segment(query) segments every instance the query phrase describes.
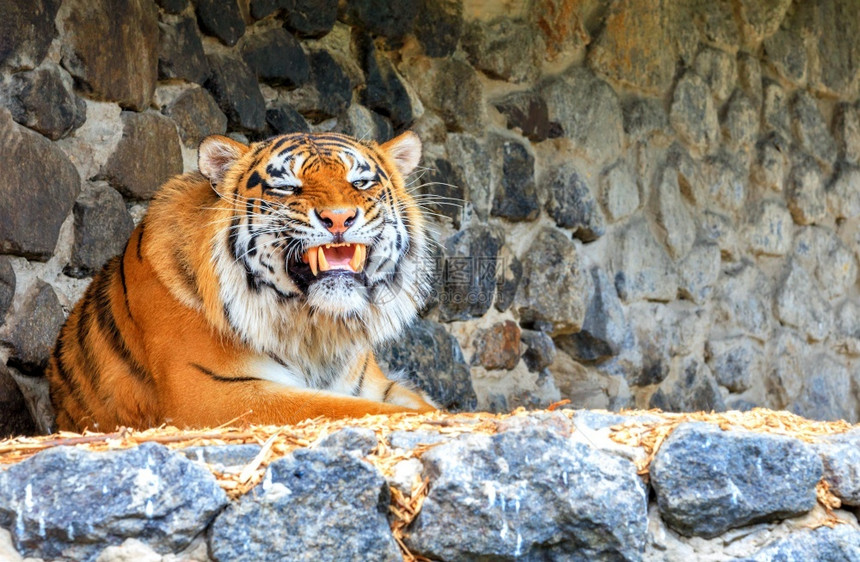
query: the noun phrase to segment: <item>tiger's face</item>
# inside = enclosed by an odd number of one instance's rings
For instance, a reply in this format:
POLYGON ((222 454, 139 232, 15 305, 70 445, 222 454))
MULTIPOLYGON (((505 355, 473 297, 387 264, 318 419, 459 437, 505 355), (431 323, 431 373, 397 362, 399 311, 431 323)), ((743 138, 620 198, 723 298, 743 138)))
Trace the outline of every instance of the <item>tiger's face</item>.
POLYGON ((420 210, 405 188, 403 178, 415 168, 420 157, 421 143, 413 133, 408 132, 382 145, 359 142, 345 135, 331 133, 283 135, 249 147, 222 136, 208 137, 200 147, 199 167, 230 211, 216 236, 218 244, 225 244, 228 257, 218 267, 225 307, 234 307, 233 316, 248 314, 248 308, 293 306, 333 320, 353 321, 378 333, 373 339, 381 339, 411 320, 426 298, 430 272, 427 261, 427 242, 420 210), (239 284, 241 288, 232 294, 228 286, 239 284))

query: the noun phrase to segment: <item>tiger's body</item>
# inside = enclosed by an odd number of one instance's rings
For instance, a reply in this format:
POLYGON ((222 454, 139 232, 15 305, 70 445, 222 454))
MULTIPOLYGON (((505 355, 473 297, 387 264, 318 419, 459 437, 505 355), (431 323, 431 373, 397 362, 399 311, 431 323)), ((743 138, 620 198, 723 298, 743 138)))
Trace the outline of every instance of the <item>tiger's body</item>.
POLYGON ((110 261, 94 279, 62 329, 47 370, 58 429, 71 430, 146 427, 167 423, 183 427, 215 426, 237 418, 254 423, 284 424, 318 416, 347 417, 435 408, 425 397, 385 377, 373 356, 373 346, 398 334, 415 316, 425 300, 429 284, 427 241, 420 211, 404 187, 403 177, 413 170, 420 156, 420 142, 414 134, 408 132, 380 146, 335 134, 284 135, 249 147, 223 137, 210 137, 200 146, 199 171, 169 180, 156 195, 143 221, 133 232, 123 254, 110 261))

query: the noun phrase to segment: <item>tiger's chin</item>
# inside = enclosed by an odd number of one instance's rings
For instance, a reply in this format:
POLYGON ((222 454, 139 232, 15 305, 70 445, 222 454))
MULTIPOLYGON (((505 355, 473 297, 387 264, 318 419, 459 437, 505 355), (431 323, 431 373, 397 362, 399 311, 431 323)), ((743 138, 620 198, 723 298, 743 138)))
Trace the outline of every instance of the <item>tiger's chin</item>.
POLYGON ((359 279, 357 274, 346 271, 331 271, 319 276, 308 286, 306 298, 311 308, 335 317, 353 318, 360 317, 369 309, 369 296, 367 288, 359 279))

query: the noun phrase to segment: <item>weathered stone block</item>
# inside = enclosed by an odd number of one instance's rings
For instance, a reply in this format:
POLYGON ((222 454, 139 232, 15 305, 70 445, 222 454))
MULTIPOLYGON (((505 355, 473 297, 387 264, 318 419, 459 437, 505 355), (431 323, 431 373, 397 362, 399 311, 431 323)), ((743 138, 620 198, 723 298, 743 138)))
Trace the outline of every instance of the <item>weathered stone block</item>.
POLYGON ((211 71, 210 76, 204 85, 209 90, 228 119, 229 127, 253 131, 261 131, 265 125, 265 103, 254 73, 242 60, 225 55, 215 54, 206 57, 211 71))
POLYGON ((78 81, 78 87, 97 99, 117 102, 122 106, 138 111, 146 109, 149 105, 156 86, 158 57, 158 38, 157 9, 153 3, 145 0, 134 0, 118 4, 110 0, 71 0, 64 3, 62 12, 68 16, 63 24, 65 40, 62 45, 63 65, 78 81))
POLYGON ((0 324, 4 323, 6 314, 12 304, 17 282, 16 276, 9 257, 7 256, 0 256, 0 324))
POLYGON ((0 363, 0 408, 5 413, 0 420, 0 440, 9 437, 23 435, 31 435, 36 433, 36 428, 20 389, 6 366, 0 363))
POLYGON ((753 210, 749 225, 744 232, 744 237, 748 240, 752 253, 779 256, 787 255, 791 247, 794 226, 790 212, 784 203, 778 200, 763 200, 756 204, 753 210))
POLYGON ((758 377, 763 371, 764 356, 759 346, 749 339, 744 337, 733 337, 724 339, 709 339, 706 346, 706 355, 708 363, 717 382, 732 392, 739 393, 743 392, 752 386, 754 377, 758 377))
POLYGON ((840 103, 836 106, 834 117, 833 131, 837 144, 840 159, 853 164, 860 162, 860 108, 855 104, 840 103))
POLYGON ((285 9, 285 26, 301 37, 322 37, 331 31, 335 24, 337 18, 338 6, 337 0, 281 0, 281 4, 285 9))
POLYGON ((700 77, 694 74, 687 73, 679 80, 674 92, 670 112, 670 123, 684 142, 693 150, 699 153, 709 152, 714 146, 718 138, 718 116, 707 85, 700 77))
POLYGON ((266 111, 266 122, 275 134, 284 134, 296 132, 310 132, 309 125, 302 115, 288 105, 284 104, 280 104, 266 111))
POLYGON ((814 341, 820 341, 826 338, 832 330, 833 321, 831 308, 817 290, 811 278, 799 264, 792 260, 787 266, 775 295, 775 315, 783 324, 800 329, 809 338, 814 341))
POLYGON ((209 35, 214 36, 222 43, 228 46, 234 46, 245 32, 245 24, 240 10, 236 0, 195 0, 195 5, 197 17, 203 32, 209 35))
POLYGON ((762 125, 765 131, 771 130, 787 137, 791 137, 791 124, 789 115, 787 94, 783 88, 776 83, 768 79, 763 79, 762 125))
POLYGON ((415 117, 410 97, 402 81, 391 62, 384 54, 378 51, 369 35, 362 35, 359 42, 362 64, 366 80, 365 86, 361 93, 361 100, 363 104, 372 110, 391 119, 393 126, 399 130, 412 124, 415 117))
POLYGON ((686 255, 695 243, 696 229, 695 223, 681 196, 677 171, 670 167, 665 167, 659 172, 654 192, 653 206, 657 223, 661 228, 662 238, 673 258, 678 259, 686 255))
POLYGON ((850 423, 857 423, 859 410, 857 400, 852 400, 852 372, 841 362, 828 354, 818 354, 814 355, 810 353, 803 362, 802 381, 803 388, 792 402, 788 404, 787 409, 808 419, 833 421, 844 420, 850 423))
POLYGON ((591 269, 592 291, 589 297, 584 321, 580 332, 558 337, 557 342, 560 348, 579 361, 590 362, 598 361, 619 354, 627 332, 627 326, 623 308, 617 294, 615 287, 602 269, 596 267, 591 269))
POLYGON ((765 63, 773 69, 780 77, 797 86, 804 86, 808 80, 809 64, 807 51, 803 41, 803 37, 794 28, 783 28, 763 41, 763 53, 765 63))
POLYGON ((482 366, 487 369, 500 369, 511 370, 516 367, 520 357, 520 330, 516 323, 510 320, 498 323, 485 330, 480 331, 475 337, 473 344, 475 352, 472 358, 472 364, 482 366))
POLYGON ((735 86, 737 73, 735 57, 724 51, 706 46, 696 57, 693 67, 694 72, 701 77, 711 90, 712 94, 718 103, 724 102, 732 92, 735 86))
POLYGON ((605 234, 605 220, 601 210, 584 175, 573 164, 564 164, 551 170, 545 179, 543 190, 549 194, 546 206, 547 211, 559 227, 573 230, 574 236, 584 241, 592 241, 605 234))
POLYGON ((600 180, 601 191, 600 198, 607 219, 611 222, 619 221, 629 216, 639 208, 640 203, 639 188, 625 161, 620 161, 615 163, 601 173, 600 180))
POLYGON ((715 243, 704 240, 697 240, 689 252, 678 264, 678 279, 680 295, 698 304, 703 304, 711 298, 715 285, 720 275, 721 257, 720 247, 715 243))
POLYGON ((670 301, 676 298, 678 285, 676 268, 664 247, 656 240, 645 218, 641 217, 633 219, 613 235, 613 245, 609 251, 609 257, 616 287, 619 295, 626 302, 645 300, 670 301))
POLYGON ((838 525, 833 528, 824 526, 813 529, 801 529, 771 543, 756 552, 749 560, 753 562, 770 562, 778 560, 802 560, 811 553, 823 560, 852 560, 860 557, 860 531, 849 525, 838 525))
POLYGON ((134 223, 126 208, 122 195, 105 183, 96 183, 79 197, 74 206, 75 228, 75 238, 70 262, 64 269, 65 274, 78 278, 93 275, 111 258, 122 252, 134 227, 134 223))
POLYGON ((788 207, 795 222, 801 225, 813 224, 824 219, 827 211, 826 198, 821 170, 818 164, 810 157, 805 154, 798 153, 793 156, 793 165, 790 173, 787 194, 788 207))
POLYGON ((433 486, 412 529, 407 543, 413 552, 439 559, 478 560, 487 558, 506 559, 605 558, 638 559, 644 547, 646 532, 646 497, 631 462, 578 443, 571 445, 565 436, 541 427, 527 427, 490 436, 476 434, 463 436, 433 448, 421 458, 433 486), (534 458, 547 459, 550 465, 534 463, 534 458), (625 507, 608 508, 610 498, 613 505, 625 507))
POLYGON ((228 119, 221 110, 213 97, 204 88, 194 87, 185 91, 163 109, 163 113, 175 123, 182 141, 187 146, 196 148, 205 137, 214 134, 225 134, 228 119))
POLYGON ((761 341, 765 341, 769 335, 772 328, 771 311, 771 282, 753 263, 745 260, 725 267, 716 286, 714 320, 736 327, 741 331, 761 341))
POLYGON ((292 35, 282 28, 274 28, 245 37, 241 46, 243 59, 250 69, 254 71, 259 79, 266 82, 287 87, 297 87, 307 82, 310 77, 310 68, 308 59, 299 43, 292 35))
POLYGON ((844 164, 840 165, 833 181, 828 187, 826 194, 828 211, 837 218, 850 219, 860 216, 860 168, 854 165, 844 164))
POLYGON ((445 245, 446 258, 441 272, 442 290, 440 297, 440 317, 443 321, 464 320, 483 315, 491 306, 495 289, 498 264, 498 256, 503 240, 498 232, 487 226, 475 223, 450 238, 445 245))
POLYGON ((801 148, 813 156, 824 165, 831 166, 835 160, 837 153, 835 142, 829 133, 827 126, 814 98, 807 93, 801 90, 794 95, 790 103, 792 129, 795 137, 801 148))
POLYGON ((507 18, 502 18, 487 22, 476 21, 466 24, 461 40, 461 44, 473 66, 486 73, 491 77, 516 83, 530 82, 538 77, 540 69, 540 59, 539 44, 535 27, 524 21, 517 21, 507 18))
POLYGON ((420 18, 416 19, 414 29, 415 36, 423 46, 426 55, 432 57, 446 57, 452 54, 456 49, 463 30, 463 8, 461 0, 422 0, 419 9, 420 18))
POLYGON ((204 51, 202 41, 195 20, 189 16, 178 20, 174 23, 159 22, 158 77, 164 79, 182 79, 202 85, 209 76, 209 68, 204 51))
POLYGON ((123 122, 123 136, 115 151, 104 166, 99 177, 108 181, 110 185, 125 195, 137 199, 150 199, 159 186, 173 176, 182 172, 183 168, 179 137, 175 126, 171 120, 159 114, 123 112, 121 117, 123 122))
POLYGON ((736 150, 746 150, 754 144, 758 135, 759 123, 759 110, 749 98, 740 90, 735 90, 726 106, 724 116, 721 123, 723 136, 729 147, 736 150))
POLYGON ((772 132, 758 143, 756 147, 756 158, 752 165, 750 178, 755 186, 761 189, 782 192, 784 187, 786 173, 789 166, 788 155, 789 149, 788 142, 777 133, 772 132))
POLYGON ((516 92, 493 103, 495 107, 506 119, 508 129, 518 129, 525 136, 534 142, 538 142, 560 136, 561 132, 556 125, 550 123, 546 102, 540 95, 534 92, 516 92))
POLYGON ((63 79, 61 70, 56 65, 47 64, 37 70, 13 74, 6 92, 8 99, 7 105, 15 121, 54 140, 64 137, 82 125, 86 118, 86 104, 72 92, 71 82, 67 85, 63 79))
POLYGON ((556 347, 552 339, 546 333, 536 330, 521 330, 521 342, 525 345, 526 349, 522 356, 523 359, 530 371, 535 372, 539 372, 551 365, 554 360, 556 353, 556 347))
POLYGON ((665 411, 677 412, 700 411, 724 411, 726 407, 716 381, 707 365, 698 359, 687 357, 679 365, 673 366, 668 377, 651 397, 648 404, 650 408, 658 408, 665 411))
POLYGON ((697 422, 683 424, 676 429, 659 450, 651 467, 651 475, 662 519, 677 531, 687 536, 714 537, 730 529, 756 522, 776 520, 803 513, 812 509, 816 503, 815 487, 822 474, 822 462, 810 447, 797 440, 780 436, 738 431, 724 432, 717 426, 697 422))
POLYGON ((71 209, 80 189, 80 180, 77 170, 62 151, 40 135, 24 130, 14 123, 10 113, 4 109, 0 109, 0 162, 15 163, 15 166, 6 166, 0 177, 0 252, 24 256, 33 259, 46 259, 52 255, 58 239, 60 227, 71 209))
POLYGON ((501 172, 497 179, 498 183, 495 187, 495 193, 491 210, 491 215, 505 218, 512 221, 523 221, 534 220, 538 215, 540 210, 534 176, 535 159, 524 143, 512 138, 498 136, 492 139, 491 146, 501 166, 501 172))
POLYGON ((845 295, 855 284, 857 278, 858 268, 855 256, 836 235, 830 229, 823 227, 807 227, 800 229, 794 243, 794 257, 798 262, 817 282, 817 293, 821 293, 825 298, 832 301, 845 295))
POLYGON ((15 0, 3 0, 0 4, 0 13, 4 14, 0 28, 0 64, 16 68, 33 68, 39 65, 47 54, 51 43, 57 34, 55 19, 62 0, 37 0, 27 3, 22 3, 15 0))
POLYGON ((7 342, 12 348, 7 364, 29 375, 40 375, 42 370, 46 367, 53 347, 60 329, 65 320, 65 315, 53 288, 45 282, 38 281, 34 292, 21 306, 16 324, 9 334, 7 342))
POLYGON ((417 91, 424 105, 442 118, 449 130, 477 132, 481 130, 486 119, 483 98, 483 86, 475 70, 468 64, 455 58, 447 58, 433 59, 425 57, 418 57, 404 62, 399 68, 417 91))

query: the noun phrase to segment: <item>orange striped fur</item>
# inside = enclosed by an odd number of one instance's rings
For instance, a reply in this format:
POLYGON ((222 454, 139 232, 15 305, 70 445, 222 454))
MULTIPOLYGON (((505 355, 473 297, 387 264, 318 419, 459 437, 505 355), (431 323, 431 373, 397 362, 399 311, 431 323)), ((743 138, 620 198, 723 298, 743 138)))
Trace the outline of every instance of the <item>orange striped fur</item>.
POLYGON ((427 238, 421 213, 402 181, 418 163, 421 145, 416 135, 408 132, 380 146, 335 134, 293 134, 248 146, 217 135, 200 144, 199 171, 171 179, 158 192, 141 224, 134 230, 123 254, 110 261, 92 283, 63 326, 47 371, 58 429, 110 431, 118 426, 141 428, 166 423, 184 427, 215 426, 241 416, 243 421, 271 424, 292 423, 317 416, 340 417, 434 409, 432 403, 419 393, 385 377, 374 358, 372 346, 397 335, 423 305, 429 285, 427 238))

